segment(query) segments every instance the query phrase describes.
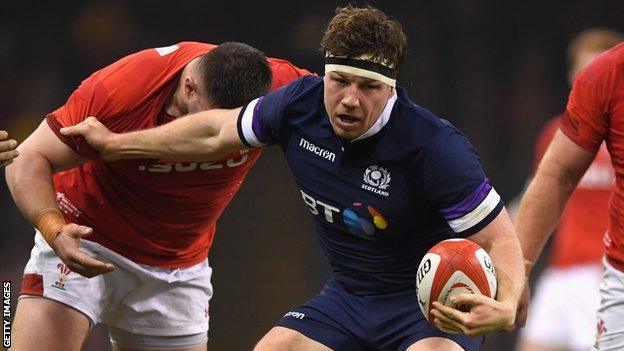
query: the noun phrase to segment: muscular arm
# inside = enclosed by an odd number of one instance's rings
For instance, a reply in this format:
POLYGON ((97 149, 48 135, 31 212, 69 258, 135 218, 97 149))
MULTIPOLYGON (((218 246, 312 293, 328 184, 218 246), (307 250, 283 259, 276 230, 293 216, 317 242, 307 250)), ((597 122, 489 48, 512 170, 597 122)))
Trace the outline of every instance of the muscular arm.
POLYGON ((186 116, 155 128, 122 134, 114 134, 107 130, 97 119, 90 117, 78 125, 61 129, 62 134, 73 136, 83 136, 91 146, 99 150, 102 156, 108 160, 139 158, 176 158, 197 161, 213 160, 228 152, 247 148, 240 139, 237 128, 237 119, 241 108, 230 110, 209 110, 186 116))
POLYGON ((514 324, 518 302, 524 284, 522 258, 520 247, 508 215, 504 209, 495 219, 479 232, 467 238, 476 242, 488 252, 494 264, 497 275, 498 287, 496 301, 488 297, 478 294, 462 294, 452 297, 451 301, 457 306, 470 306, 469 312, 465 312, 434 302, 434 309, 432 313, 435 317, 434 322, 439 329, 452 333, 463 333, 472 337, 503 330, 511 330, 514 324))
POLYGON ((567 202, 572 192, 591 163, 595 155, 580 147, 559 130, 556 134, 538 169, 535 176, 528 187, 522 199, 516 223, 516 228, 523 254, 526 260, 533 262, 538 258, 547 240, 553 231, 561 216, 567 202))
POLYGON ((505 209, 490 223, 480 231, 468 238, 478 244, 486 250, 490 256, 494 264, 497 276, 498 289, 497 290, 497 300, 511 307, 514 312, 516 309, 517 303, 524 285, 523 274, 522 254, 518 240, 513 228, 510 218, 505 209))
POLYGON ((18 148, 20 155, 11 165, 6 168, 6 180, 15 203, 27 220, 34 224, 35 217, 42 209, 58 208, 52 181, 52 174, 62 170, 72 168, 87 161, 78 155, 55 135, 44 120, 39 126, 18 148))
POLYGON ((59 171, 75 167, 87 161, 78 155, 58 138, 44 120, 39 126, 18 148, 20 155, 11 165, 6 168, 6 178, 8 186, 16 204, 25 217, 39 229, 48 243, 54 250, 62 261, 69 266, 71 270, 87 277, 108 272, 115 268, 112 264, 98 261, 79 250, 79 241, 81 237, 90 233, 92 229, 72 223, 67 224, 58 210, 52 179, 52 174, 59 171))

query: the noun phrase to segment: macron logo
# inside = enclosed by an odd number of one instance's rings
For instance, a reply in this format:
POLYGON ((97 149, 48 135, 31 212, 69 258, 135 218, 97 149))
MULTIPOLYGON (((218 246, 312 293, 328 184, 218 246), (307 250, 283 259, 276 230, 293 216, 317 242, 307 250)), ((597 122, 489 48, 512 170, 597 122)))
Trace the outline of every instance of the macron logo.
POLYGON ((306 150, 311 152, 315 154, 332 162, 334 162, 336 157, 335 153, 328 150, 322 148, 310 142, 303 138, 301 138, 299 146, 300 146, 306 150))
POLYGON ((303 319, 305 318, 305 314, 300 312, 291 311, 287 313, 286 313, 283 318, 288 317, 290 317, 298 319, 303 319))

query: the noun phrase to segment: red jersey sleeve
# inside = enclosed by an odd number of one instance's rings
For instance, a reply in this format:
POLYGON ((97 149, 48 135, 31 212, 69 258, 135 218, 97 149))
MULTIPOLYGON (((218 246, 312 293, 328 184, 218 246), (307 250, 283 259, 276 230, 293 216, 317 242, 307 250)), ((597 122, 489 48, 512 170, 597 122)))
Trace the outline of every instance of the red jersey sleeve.
POLYGON ((89 116, 95 116, 112 131, 119 132, 129 130, 129 126, 136 125, 136 121, 127 120, 128 112, 139 108, 157 94, 161 94, 169 86, 174 87, 176 75, 193 59, 209 51, 214 45, 199 43, 185 42, 166 47, 147 49, 125 57, 118 61, 94 73, 82 82, 80 86, 75 90, 64 105, 51 113, 46 118, 49 125, 59 138, 83 157, 92 158, 98 155, 97 151, 92 148, 81 138, 67 138, 59 133, 60 128, 79 123, 89 116))
POLYGON ((603 54, 595 60, 576 77, 567 105, 566 110, 561 122, 561 128, 564 133, 577 144, 590 152, 594 152, 598 149, 608 132, 609 126, 609 107, 613 93, 616 74, 616 68, 610 57, 603 54))
POLYGON ((272 72, 272 83, 270 89, 272 91, 288 84, 294 80, 304 76, 313 74, 307 70, 299 68, 294 65, 288 61, 280 59, 272 58, 268 59, 272 72))
POLYGON ((550 120, 549 120, 543 128, 539 136, 535 145, 535 150, 533 164, 535 172, 538 167, 554 136, 560 125, 560 120, 561 116, 558 116, 550 120))

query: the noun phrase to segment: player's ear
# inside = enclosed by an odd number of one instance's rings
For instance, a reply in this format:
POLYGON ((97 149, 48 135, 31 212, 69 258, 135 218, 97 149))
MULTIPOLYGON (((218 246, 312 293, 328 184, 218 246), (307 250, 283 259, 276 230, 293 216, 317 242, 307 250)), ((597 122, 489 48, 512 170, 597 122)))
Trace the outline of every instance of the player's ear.
POLYGON ((185 98, 188 100, 198 99, 199 97, 199 93, 198 88, 199 90, 198 81, 191 76, 187 76, 184 80, 184 90, 185 98))

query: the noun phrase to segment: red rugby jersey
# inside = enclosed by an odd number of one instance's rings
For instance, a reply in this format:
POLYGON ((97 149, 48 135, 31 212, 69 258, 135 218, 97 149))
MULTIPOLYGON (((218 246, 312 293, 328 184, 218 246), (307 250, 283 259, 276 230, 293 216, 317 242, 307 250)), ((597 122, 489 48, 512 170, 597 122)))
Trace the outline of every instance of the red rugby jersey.
MULTIPOLYGON (((620 44, 596 58, 590 65, 579 74, 573 86, 565 113, 561 123, 561 129, 570 138, 580 146, 592 152, 597 151, 602 142, 606 142, 615 172, 615 186, 610 205, 610 219, 609 232, 605 236, 606 254, 609 259, 617 268, 624 270, 624 44, 620 44)), ((576 250, 584 250, 581 243, 576 250)))
MULTIPOLYGON (((165 113, 166 102, 176 88, 179 72, 193 59, 204 54, 216 46, 202 43, 184 42, 168 47, 144 50, 126 57, 94 73, 77 88, 64 105, 47 116, 48 124, 61 140, 82 156, 90 158, 90 162, 74 169, 56 174, 54 180, 59 205, 68 221, 90 226, 95 230, 86 240, 94 241, 138 263, 170 268, 191 266, 204 260, 212 243, 217 219, 238 190, 247 173, 260 155, 260 150, 233 152, 214 162, 186 162, 179 160, 125 160, 107 163, 98 158, 98 153, 81 138, 68 138, 59 133, 61 127, 75 125, 89 116, 95 116, 111 130, 118 133, 149 128, 168 122, 173 118, 165 113)), ((273 76, 272 90, 310 72, 296 67, 284 60, 269 58, 273 76)))
MULTIPOLYGON (((600 264, 604 251, 604 247, 602 238, 608 228, 609 220, 608 204, 614 181, 614 173, 609 155, 604 142, 599 149, 595 159, 588 169, 570 198, 554 236, 552 250, 550 254, 550 264, 556 267, 566 267, 580 264, 593 263, 600 264)), ((539 137, 536 145, 535 164, 536 169, 560 125, 560 116, 548 122, 539 137)))

